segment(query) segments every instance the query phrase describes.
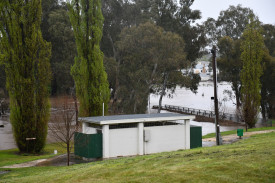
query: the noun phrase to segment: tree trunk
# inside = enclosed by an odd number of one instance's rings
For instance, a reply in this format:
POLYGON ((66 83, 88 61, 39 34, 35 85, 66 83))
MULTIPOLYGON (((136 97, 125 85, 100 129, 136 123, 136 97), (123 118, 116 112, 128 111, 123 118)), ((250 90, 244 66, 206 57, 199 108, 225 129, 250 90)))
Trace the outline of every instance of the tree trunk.
POLYGON ((240 88, 241 87, 239 87, 237 82, 233 82, 232 85, 232 90, 234 91, 236 99, 236 106, 238 110, 241 106, 240 97, 241 99, 240 88))
POLYGON ((111 43, 113 51, 113 56, 117 62, 116 72, 115 81, 115 88, 113 100, 112 105, 112 109, 113 107, 112 111, 115 113, 119 112, 117 110, 117 109, 116 105, 118 92, 119 92, 119 80, 120 66, 120 62, 121 62, 119 58, 118 59, 118 54, 115 48, 114 43, 112 38, 109 33, 108 36, 108 37, 111 43))
POLYGON ((67 145, 67 166, 71 165, 70 164, 70 142, 68 142, 67 145))
POLYGON ((262 101, 261 104, 261 109, 262 117, 265 121, 266 119, 266 107, 264 103, 264 101, 262 101))
POLYGON ((160 96, 159 102, 158 113, 160 113, 162 105, 162 99, 165 94, 166 87, 168 78, 168 73, 165 73, 164 76, 163 85, 162 90, 160 96))
POLYGON ((76 94, 75 85, 74 88, 72 92, 73 100, 74 100, 75 110, 75 115, 76 125, 79 125, 78 118, 78 107, 76 94))
POLYGON ((241 97, 239 89, 236 93, 236 104, 237 108, 240 108, 241 106, 241 100, 240 102, 241 98, 240 100, 241 97))

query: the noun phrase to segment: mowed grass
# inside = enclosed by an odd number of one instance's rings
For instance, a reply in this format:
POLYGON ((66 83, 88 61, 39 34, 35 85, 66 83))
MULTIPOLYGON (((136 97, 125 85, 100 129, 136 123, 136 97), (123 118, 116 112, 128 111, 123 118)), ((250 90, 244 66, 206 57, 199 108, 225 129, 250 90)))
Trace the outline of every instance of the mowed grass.
POLYGON ((19 154, 19 150, 18 149, 4 150, 0 151, 0 167, 8 165, 17 164, 40 159, 46 159, 55 156, 54 154, 54 150, 58 150, 58 154, 62 154, 66 153, 66 149, 57 144, 47 144, 43 150, 40 154, 19 154))
POLYGON ((0 176, 0 182, 78 182, 110 182, 114 183, 119 182, 170 182, 224 182, 275 182, 275 132, 252 136, 251 138, 242 140, 234 144, 204 148, 201 148, 149 155, 133 157, 129 157, 102 161, 85 164, 75 165, 68 167, 38 167, 15 169, 8 173, 0 176))
MULTIPOLYGON (((248 129, 248 132, 260 131, 269 130, 275 130, 275 126, 271 127, 266 127, 256 128, 248 129)), ((221 135, 224 136, 228 135, 237 134, 237 130, 233 130, 229 131, 221 132, 221 135)), ((206 135, 205 135, 202 137, 203 139, 216 137, 216 134, 215 133, 211 133, 206 135)), ((244 128, 244 132, 246 132, 245 130, 244 128)))

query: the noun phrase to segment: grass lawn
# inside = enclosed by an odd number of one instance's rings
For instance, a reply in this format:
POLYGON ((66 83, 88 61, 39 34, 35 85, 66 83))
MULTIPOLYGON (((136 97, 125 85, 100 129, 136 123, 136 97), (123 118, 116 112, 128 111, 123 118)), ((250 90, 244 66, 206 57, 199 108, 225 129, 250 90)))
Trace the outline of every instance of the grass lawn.
POLYGON ((160 182, 219 182, 271 182, 275 182, 275 132, 264 134, 256 135, 229 145, 218 146, 205 148, 201 148, 149 155, 106 160, 92 163, 75 165, 68 167, 33 167, 29 168, 13 169, 7 174, 0 175, 0 182, 82 182, 160 182))
POLYGON ((19 152, 18 149, 4 150, 0 151, 0 167, 8 165, 17 164, 35 160, 40 159, 44 159, 52 157, 57 155, 55 155, 53 154, 54 150, 58 150, 58 154, 62 154, 66 153, 66 152, 65 148, 61 148, 59 145, 55 144, 47 144, 42 153, 37 155, 29 154, 23 154, 19 155, 18 152, 19 152))
MULTIPOLYGON (((271 127, 266 127, 256 128, 248 129, 248 132, 258 131, 271 130, 275 130, 275 126, 271 127)), ((237 130, 231 130, 233 131, 229 131, 221 132, 221 135, 224 136, 233 134, 237 134, 237 130)), ((211 134, 204 135, 202 138, 204 139, 209 138, 216 137, 215 133, 209 133, 211 134)), ((246 132, 245 130, 244 128, 244 132, 246 132)))

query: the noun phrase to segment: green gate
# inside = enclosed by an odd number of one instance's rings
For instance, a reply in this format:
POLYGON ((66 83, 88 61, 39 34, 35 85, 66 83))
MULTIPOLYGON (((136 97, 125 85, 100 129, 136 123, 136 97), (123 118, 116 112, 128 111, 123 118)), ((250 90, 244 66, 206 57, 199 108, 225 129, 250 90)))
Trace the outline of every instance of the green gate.
POLYGON ((193 148, 202 147, 202 127, 200 126, 190 126, 190 146, 191 150, 193 148))
POLYGON ((101 158, 102 156, 102 134, 85 134, 76 132, 74 136, 74 149, 75 155, 87 158, 101 158))

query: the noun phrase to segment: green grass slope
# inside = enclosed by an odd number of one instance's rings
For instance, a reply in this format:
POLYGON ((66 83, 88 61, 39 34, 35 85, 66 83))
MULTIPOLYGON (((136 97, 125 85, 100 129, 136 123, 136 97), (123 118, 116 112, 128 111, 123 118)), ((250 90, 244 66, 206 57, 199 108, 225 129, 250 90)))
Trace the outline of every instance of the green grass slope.
POLYGON ((266 134, 252 136, 251 138, 242 140, 234 144, 216 147, 202 148, 150 155, 133 157, 129 157, 85 164, 75 165, 68 167, 38 167, 17 169, 0 176, 0 182, 82 182, 148 182, 210 182, 243 182, 275 182, 275 132, 266 134))

